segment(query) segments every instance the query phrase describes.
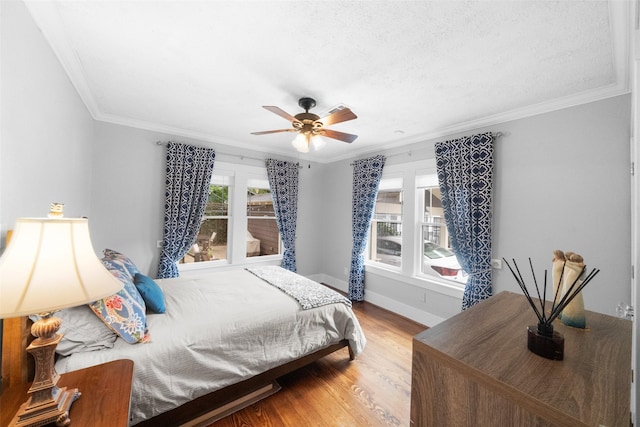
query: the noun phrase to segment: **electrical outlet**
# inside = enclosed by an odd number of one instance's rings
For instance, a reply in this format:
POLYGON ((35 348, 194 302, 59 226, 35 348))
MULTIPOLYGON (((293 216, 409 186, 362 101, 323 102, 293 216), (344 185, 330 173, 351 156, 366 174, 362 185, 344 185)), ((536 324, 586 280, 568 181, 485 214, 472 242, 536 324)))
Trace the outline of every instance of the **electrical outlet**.
POLYGON ((491 267, 495 269, 502 269, 502 260, 498 259, 491 259, 491 267))

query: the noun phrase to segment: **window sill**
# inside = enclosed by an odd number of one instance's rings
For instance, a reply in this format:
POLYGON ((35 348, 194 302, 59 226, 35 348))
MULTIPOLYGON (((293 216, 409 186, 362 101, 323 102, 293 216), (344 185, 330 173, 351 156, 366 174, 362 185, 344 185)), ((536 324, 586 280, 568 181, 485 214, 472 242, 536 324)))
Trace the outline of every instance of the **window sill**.
POLYGON ((208 269, 222 269, 226 267, 237 268, 245 265, 265 263, 272 264, 276 262, 281 262, 282 258, 282 255, 263 255, 265 256, 246 257, 242 263, 236 263, 234 264, 230 263, 228 259, 210 261, 206 261, 182 264, 178 264, 178 268, 180 272, 187 272, 208 269))
POLYGON ((178 264, 178 269, 180 272, 185 271, 190 271, 227 266, 230 265, 225 258, 224 260, 219 260, 207 261, 188 263, 178 264))
POLYGON ((462 300, 464 292, 464 285, 441 280, 415 276, 409 276, 403 275, 401 271, 394 269, 386 268, 382 267, 377 264, 369 263, 365 262, 365 271, 374 274, 411 285, 456 298, 462 300))

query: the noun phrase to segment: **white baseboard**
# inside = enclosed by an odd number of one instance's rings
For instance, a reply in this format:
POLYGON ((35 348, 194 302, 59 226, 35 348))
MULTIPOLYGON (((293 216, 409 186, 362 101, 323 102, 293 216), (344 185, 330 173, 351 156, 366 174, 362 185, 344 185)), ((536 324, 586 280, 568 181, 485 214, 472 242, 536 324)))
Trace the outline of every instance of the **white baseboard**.
MULTIPOLYGON (((432 327, 446 319, 440 317, 388 297, 368 290, 365 293, 365 301, 369 302, 380 307, 427 326, 432 327)), ((312 280, 326 284, 344 292, 348 292, 348 283, 344 281, 325 274, 307 276, 312 280)))

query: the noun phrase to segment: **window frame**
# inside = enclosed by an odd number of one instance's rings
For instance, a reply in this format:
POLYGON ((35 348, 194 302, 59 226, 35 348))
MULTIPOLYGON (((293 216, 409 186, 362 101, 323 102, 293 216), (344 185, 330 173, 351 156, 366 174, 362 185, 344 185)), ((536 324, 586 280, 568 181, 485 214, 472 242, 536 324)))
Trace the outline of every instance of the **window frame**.
MULTIPOLYGON (((416 232, 419 236, 416 248, 417 253, 416 276, 421 278, 430 279, 431 275, 423 272, 422 257, 422 244, 424 239, 423 234, 423 227, 433 223, 424 220, 424 190, 427 188, 434 188, 439 186, 437 175, 437 171, 435 166, 432 168, 416 170, 415 175, 416 206, 417 212, 416 221, 417 219, 417 227, 416 232)), ((445 230, 442 234, 444 238, 448 238, 449 234, 444 217, 443 211, 439 227, 444 226, 445 230)), ((467 284, 453 280, 441 279, 443 281, 459 286, 463 289, 467 284)), ((440 246, 445 247, 448 245, 439 244, 440 246)), ((447 248, 452 252, 453 248, 447 248)))
POLYGON ((414 249, 410 251, 402 250, 401 268, 389 268, 390 266, 370 260, 370 248, 367 246, 367 259, 365 259, 365 270, 387 278, 448 295, 461 298, 464 291, 465 285, 461 283, 439 278, 425 274, 421 272, 422 253, 421 238, 422 207, 419 202, 419 191, 418 182, 419 176, 437 174, 435 159, 427 159, 420 161, 385 165, 381 179, 402 176, 403 205, 402 246, 414 249))
MULTIPOLYGON (((277 246, 278 253, 270 255, 261 255, 253 257, 245 257, 248 259, 269 259, 268 257, 278 256, 281 258, 283 254, 283 250, 282 239, 278 229, 276 216, 274 211, 273 216, 254 216, 248 214, 248 198, 244 210, 247 222, 247 230, 249 230, 248 224, 249 220, 254 220, 261 221, 265 220, 274 221, 277 232, 277 246)), ((246 195, 250 188, 268 189, 271 193, 270 185, 265 168, 265 175, 252 173, 248 174, 247 186, 244 191, 246 195), (254 184, 259 181, 261 185, 249 185, 254 184)))
POLYGON ((231 205, 231 200, 233 200, 234 184, 234 175, 233 171, 221 169, 214 169, 210 185, 214 183, 214 179, 218 177, 223 177, 228 187, 227 200, 227 216, 203 216, 203 220, 210 219, 221 219, 226 218, 227 222, 227 252, 224 259, 205 261, 190 263, 184 263, 178 264, 180 272, 180 266, 186 266, 192 264, 200 264, 205 263, 211 266, 216 265, 225 265, 228 263, 230 247, 229 242, 230 235, 230 230, 232 222, 231 205))
POLYGON ((229 203, 227 239, 227 259, 178 264, 179 272, 185 272, 203 269, 228 267, 248 264, 280 261, 282 257, 282 247, 280 235, 279 254, 250 257, 246 257, 246 250, 247 240, 246 233, 248 221, 247 214, 247 192, 249 181, 256 179, 268 181, 266 166, 254 166, 242 164, 238 164, 216 160, 212 176, 219 176, 225 174, 231 177, 229 188, 229 203))
POLYGON ((402 174, 396 173, 390 173, 384 176, 384 168, 383 170, 383 176, 380 181, 380 186, 378 192, 383 191, 399 191, 401 200, 401 214, 399 220, 380 220, 375 219, 375 207, 374 210, 374 214, 369 229, 369 237, 365 251, 369 262, 381 268, 389 269, 395 271, 401 271, 404 263, 403 256, 404 252, 401 248, 400 263, 399 267, 391 264, 378 261, 372 259, 373 252, 373 227, 379 222, 387 222, 400 224, 400 235, 403 248, 404 246, 404 203, 403 182, 404 182, 402 174))

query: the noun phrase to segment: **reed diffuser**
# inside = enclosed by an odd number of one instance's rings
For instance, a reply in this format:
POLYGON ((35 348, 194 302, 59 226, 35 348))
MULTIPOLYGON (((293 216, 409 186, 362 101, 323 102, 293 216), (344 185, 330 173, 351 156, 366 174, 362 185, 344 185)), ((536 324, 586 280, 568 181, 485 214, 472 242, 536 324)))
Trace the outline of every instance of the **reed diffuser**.
MULTIPOLYGON (((585 277, 586 266, 583 266, 581 272, 576 277, 564 294, 560 295, 560 285, 556 288, 551 308, 548 314, 546 309, 547 277, 547 270, 545 270, 542 294, 541 293, 530 257, 529 262, 539 305, 536 304, 527 287, 515 259, 512 259, 513 267, 503 258, 505 263, 511 272, 538 319, 538 325, 529 325, 527 329, 528 341, 528 349, 536 354, 549 359, 558 360, 563 360, 564 354, 564 337, 559 332, 554 331, 552 322, 558 317, 567 306, 584 288, 600 270, 595 268, 585 277)), ((566 262, 562 266, 559 282, 562 283, 566 262)))

